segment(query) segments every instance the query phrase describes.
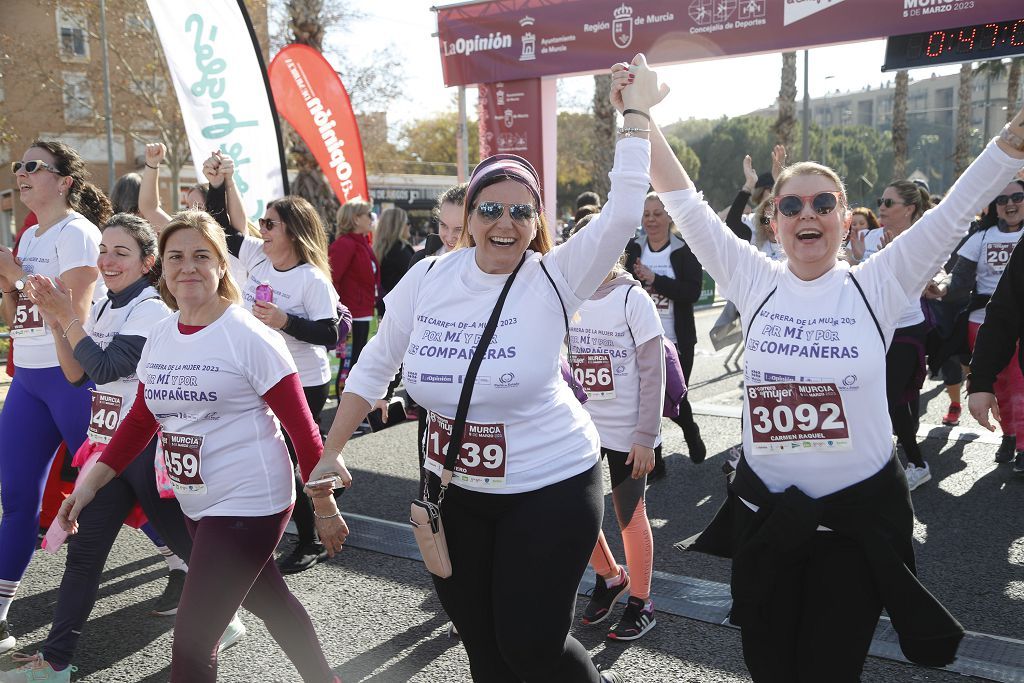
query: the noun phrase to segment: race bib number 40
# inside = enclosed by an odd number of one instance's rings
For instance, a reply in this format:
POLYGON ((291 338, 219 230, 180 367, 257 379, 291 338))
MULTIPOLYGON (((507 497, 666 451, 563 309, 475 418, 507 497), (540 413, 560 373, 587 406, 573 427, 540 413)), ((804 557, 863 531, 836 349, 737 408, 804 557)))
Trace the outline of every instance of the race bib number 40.
POLYGON ((20 292, 18 296, 13 322, 10 328, 10 337, 15 338, 33 337, 44 335, 46 331, 44 322, 38 309, 27 297, 24 293, 20 292))
POLYGON ((89 439, 95 443, 109 443, 118 425, 123 402, 121 396, 96 391, 92 391, 91 416, 87 434, 89 439))
POLYGON ((750 385, 746 387, 754 453, 761 455, 803 449, 828 452, 849 450, 851 446, 847 419, 841 395, 835 383, 777 383, 750 385))
POLYGON ((615 398, 614 379, 610 355, 606 353, 588 353, 586 354, 574 354, 571 358, 572 371, 576 380, 585 390, 590 400, 606 400, 615 398))
POLYGON ((177 433, 161 432, 161 442, 166 472, 176 495, 200 495, 206 493, 207 487, 201 475, 202 446, 204 437, 195 435, 177 433))
MULTIPOLYGON (((507 448, 505 424, 501 423, 482 423, 466 421, 463 444, 454 466, 453 479, 478 486, 501 489, 505 484, 507 448)), ((427 416, 425 469, 440 476, 444 468, 445 456, 451 437, 454 420, 430 411, 427 416)))

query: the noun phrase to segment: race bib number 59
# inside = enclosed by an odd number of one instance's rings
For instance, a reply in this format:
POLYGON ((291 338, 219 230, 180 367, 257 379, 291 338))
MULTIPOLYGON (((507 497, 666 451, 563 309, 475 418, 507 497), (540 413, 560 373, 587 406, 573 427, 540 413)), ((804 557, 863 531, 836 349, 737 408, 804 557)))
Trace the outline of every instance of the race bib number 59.
POLYGON ((161 432, 161 442, 166 472, 176 495, 198 495, 206 493, 207 487, 201 475, 202 446, 204 437, 195 435, 177 433, 161 432))
POLYGON ((750 413, 749 415, 754 453, 761 455, 803 449, 828 452, 849 450, 851 446, 847 419, 841 395, 835 383, 777 383, 773 384, 748 385, 746 389, 750 413))
MULTIPOLYGON (((505 484, 507 445, 505 425, 501 423, 482 423, 466 421, 463 444, 454 465, 453 478, 470 484, 491 488, 502 488, 505 484)), ((425 469, 440 476, 444 468, 445 456, 451 437, 454 420, 430 411, 427 416, 425 469)))

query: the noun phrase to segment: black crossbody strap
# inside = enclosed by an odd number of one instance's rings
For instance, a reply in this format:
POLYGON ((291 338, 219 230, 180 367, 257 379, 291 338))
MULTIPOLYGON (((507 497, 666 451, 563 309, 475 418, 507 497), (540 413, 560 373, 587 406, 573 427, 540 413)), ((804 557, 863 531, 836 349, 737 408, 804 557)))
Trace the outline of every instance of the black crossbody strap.
POLYGON ((572 355, 571 338, 569 334, 569 323, 566 309, 557 286, 547 270, 541 259, 540 266, 544 274, 553 288, 562 310, 566 333, 566 343, 569 363, 572 367, 572 355))
POLYGON ((515 277, 525 261, 525 252, 522 259, 506 280, 477 346, 463 381, 463 385, 453 427, 450 441, 447 448, 444 467, 445 471, 442 475, 442 488, 446 488, 451 478, 464 438, 465 425, 473 389, 479 368, 498 324, 502 308, 515 277))
POLYGON ((873 321, 882 341, 883 347, 885 346, 885 336, 874 312, 861 286, 852 273, 850 273, 849 276, 851 280, 856 287, 861 296, 868 311, 873 321))
POLYGON ((773 288, 754 312, 750 319, 750 322, 747 329, 746 337, 749 337, 750 331, 755 320, 760 312, 767 303, 770 298, 774 295, 777 289, 777 287, 773 288))

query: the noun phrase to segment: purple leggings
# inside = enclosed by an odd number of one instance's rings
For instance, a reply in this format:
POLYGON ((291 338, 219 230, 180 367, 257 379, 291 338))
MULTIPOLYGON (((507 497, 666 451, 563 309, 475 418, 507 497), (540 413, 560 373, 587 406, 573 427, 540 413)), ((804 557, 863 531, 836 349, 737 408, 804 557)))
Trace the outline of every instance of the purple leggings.
POLYGON ((290 591, 275 563, 273 553, 283 534, 291 512, 291 507, 273 515, 258 517, 206 517, 196 522, 185 516, 185 522, 193 542, 187 577, 176 617, 172 650, 171 681, 179 683, 198 683, 216 680, 218 641, 239 606, 243 606, 262 620, 306 682, 331 683, 336 677, 327 662, 307 612, 290 591))

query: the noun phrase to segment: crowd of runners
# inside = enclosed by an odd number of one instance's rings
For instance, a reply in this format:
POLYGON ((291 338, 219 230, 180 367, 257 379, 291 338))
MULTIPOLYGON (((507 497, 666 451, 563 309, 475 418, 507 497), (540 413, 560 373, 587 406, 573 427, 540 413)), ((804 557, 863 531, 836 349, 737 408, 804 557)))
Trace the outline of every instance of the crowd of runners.
POLYGON ((964 377, 970 411, 983 427, 1003 432, 993 459, 1023 476, 1024 382, 1020 349, 1024 205, 1024 112, 1018 113, 941 198, 902 178, 887 185, 874 208, 850 206, 841 177, 811 160, 788 163, 784 147, 774 148, 771 171, 758 175, 747 156, 735 202, 719 213, 706 203, 657 127, 667 87, 639 56, 613 67, 609 98, 621 116, 607 198, 583 195, 572 230, 555 244, 536 170, 522 157, 498 154, 480 162, 468 182, 442 193, 434 211, 439 233, 414 255, 404 212, 353 200, 326 226, 312 204, 297 196, 270 198, 256 225, 246 219, 230 156, 211 153, 185 210, 170 214, 160 207, 158 185, 163 145, 148 146, 143 173, 123 177, 108 196, 88 181, 82 156, 61 141, 34 140, 12 167, 23 204, 33 213, 14 250, 0 246, 1 309, 12 339, 12 381, 0 417, 0 654, 17 649, 17 591, 38 546, 67 555, 49 634, 37 653, 14 653, 16 668, 0 673, 0 682, 71 681, 76 646, 95 602, 104 564, 123 523, 142 529, 168 564, 168 583, 152 612, 175 617, 171 681, 215 681, 218 652, 242 639, 241 606, 261 619, 305 681, 338 681, 307 612, 283 579, 341 551, 349 531, 337 504, 353 479, 342 454, 351 435, 403 385, 419 421, 420 499, 441 516, 451 572, 433 574, 434 590, 465 647, 473 681, 621 682, 622 674, 598 669, 573 634, 577 589, 588 563, 598 575, 579 627, 603 623, 627 600, 606 635, 621 642, 639 639, 657 625, 651 593, 654 547, 645 501, 648 478, 662 477, 662 417, 681 427, 690 460, 701 464, 707 452, 685 392, 697 342, 694 309, 707 270, 729 304, 722 316, 743 331, 743 427, 726 503, 689 548, 732 559, 733 623, 741 628, 744 660, 755 682, 858 681, 880 613, 887 609, 909 661, 937 667, 953 661, 964 629, 914 576, 912 491, 932 478, 917 441, 921 387, 929 370, 943 379, 950 401, 944 424, 959 425, 964 377), (616 558, 603 534, 602 460, 606 460, 624 557, 616 558), (334 384, 329 355, 352 334, 351 369, 334 384), (319 421, 334 386, 339 408, 326 436, 319 421), (290 519, 299 540, 289 555, 274 556, 290 519), (375 309, 380 325, 367 342, 375 309))

